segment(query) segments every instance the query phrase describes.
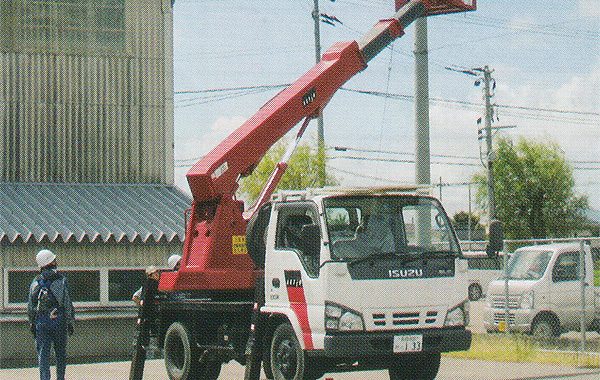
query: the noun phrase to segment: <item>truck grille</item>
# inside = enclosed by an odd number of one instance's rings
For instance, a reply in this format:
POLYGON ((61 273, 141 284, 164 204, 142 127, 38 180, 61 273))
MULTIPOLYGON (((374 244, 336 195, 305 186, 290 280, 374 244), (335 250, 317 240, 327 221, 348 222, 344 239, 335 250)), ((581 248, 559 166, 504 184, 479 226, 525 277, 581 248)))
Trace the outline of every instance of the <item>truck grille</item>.
MULTIPOLYGON (((493 295, 492 298, 492 307, 496 309, 505 309, 506 307, 506 297, 503 295, 493 295)), ((517 309, 519 306, 519 297, 517 296, 509 296, 508 305, 509 309, 517 309)))
POLYGON ((443 323, 444 314, 438 310, 423 310, 419 311, 399 311, 377 312, 371 314, 374 328, 379 329, 406 329, 418 327, 425 327, 443 323))
MULTIPOLYGON (((494 316, 494 323, 497 324, 502 321, 505 321, 505 313, 495 313, 494 316)), ((509 313, 508 317, 509 315, 508 321, 510 325, 514 325, 515 323, 515 314, 513 313, 509 313)))

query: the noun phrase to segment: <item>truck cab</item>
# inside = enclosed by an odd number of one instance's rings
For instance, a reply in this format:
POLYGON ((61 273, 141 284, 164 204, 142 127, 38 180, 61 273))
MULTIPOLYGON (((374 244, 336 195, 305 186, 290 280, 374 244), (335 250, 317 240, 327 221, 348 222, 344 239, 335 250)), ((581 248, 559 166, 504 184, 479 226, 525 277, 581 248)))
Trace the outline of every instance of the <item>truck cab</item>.
POLYGON ((265 255, 264 289, 265 303, 261 311, 274 321, 270 330, 271 345, 266 344, 272 372, 294 374, 301 355, 319 374, 337 369, 372 369, 389 368, 391 378, 435 378, 442 352, 469 349, 472 334, 465 329, 469 316, 466 265, 454 232, 442 205, 432 197, 405 193, 395 190, 364 189, 351 191, 320 189, 297 192, 286 192, 275 195, 262 214, 263 221, 249 224, 248 247, 262 246, 263 252, 250 250, 253 255, 265 255), (279 340, 275 330, 285 324, 293 335, 279 340), (303 352, 300 356, 290 354, 290 341, 294 352, 303 352), (251 240, 261 238, 264 245, 251 240))
MULTIPOLYGON (((561 243, 522 247, 515 251, 510 260, 507 268, 508 280, 508 290, 509 328, 513 331, 527 333, 541 337, 557 337, 563 332, 580 330, 581 302, 580 253, 580 243, 561 243)), ((505 278, 503 277, 490 283, 484 317, 484 326, 488 332, 506 330, 505 319, 506 300, 505 289, 505 278)), ((584 245, 584 284, 586 304, 585 323, 587 327, 600 330, 599 317, 600 310, 598 286, 594 286, 594 265, 589 245, 584 245)))

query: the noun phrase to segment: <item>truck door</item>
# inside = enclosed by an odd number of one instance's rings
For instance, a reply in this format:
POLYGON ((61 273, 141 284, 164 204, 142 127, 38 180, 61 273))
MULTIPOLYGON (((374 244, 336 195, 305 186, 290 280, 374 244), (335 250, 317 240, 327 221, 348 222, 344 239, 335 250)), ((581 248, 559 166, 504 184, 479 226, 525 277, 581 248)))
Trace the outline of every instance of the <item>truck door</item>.
POLYGON ((324 328, 322 319, 323 309, 322 289, 319 279, 320 252, 322 245, 320 235, 317 241, 307 241, 305 234, 307 228, 320 228, 318 213, 315 203, 309 202, 291 202, 277 205, 274 247, 271 253, 267 255, 266 276, 266 299, 268 306, 278 308, 292 312, 290 320, 304 348, 311 349, 315 347, 314 336, 324 334, 324 328))
POLYGON ((551 309, 559 316, 562 325, 569 329, 573 329, 579 326, 579 319, 581 307, 581 289, 579 277, 579 252, 570 252, 560 254, 556 259, 552 271, 552 282, 550 286, 551 309))

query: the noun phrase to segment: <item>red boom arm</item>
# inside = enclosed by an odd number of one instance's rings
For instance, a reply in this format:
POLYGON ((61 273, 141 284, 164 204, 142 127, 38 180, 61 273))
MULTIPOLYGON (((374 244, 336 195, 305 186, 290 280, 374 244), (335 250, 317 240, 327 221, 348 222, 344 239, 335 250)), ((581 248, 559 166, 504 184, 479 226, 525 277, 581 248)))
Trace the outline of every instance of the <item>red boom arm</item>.
POLYGON ((247 290, 253 288, 255 267, 246 250, 245 239, 246 221, 243 217, 243 202, 234 199, 240 178, 251 173, 268 149, 304 118, 314 117, 328 102, 336 91, 351 78, 366 67, 368 62, 394 40, 403 34, 403 29, 417 18, 438 13, 440 4, 446 4, 446 12, 471 9, 465 6, 459 7, 456 0, 413 0, 407 1, 395 0, 399 9, 393 18, 380 21, 359 41, 336 43, 324 54, 321 61, 300 78, 269 101, 254 115, 189 170, 187 177, 193 197, 192 211, 187 227, 180 272, 162 274, 160 282, 160 291, 187 290, 247 290))

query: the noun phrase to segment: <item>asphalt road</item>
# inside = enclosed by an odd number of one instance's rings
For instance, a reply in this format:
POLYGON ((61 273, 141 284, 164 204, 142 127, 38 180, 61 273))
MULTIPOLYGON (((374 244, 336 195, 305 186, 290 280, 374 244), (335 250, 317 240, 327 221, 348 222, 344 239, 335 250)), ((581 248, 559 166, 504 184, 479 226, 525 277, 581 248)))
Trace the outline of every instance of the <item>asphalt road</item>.
MULTIPOLYGON (((549 379, 600 380, 600 370, 583 369, 574 367, 549 365, 532 363, 513 363, 455 359, 443 358, 437 380, 544 380, 549 379)), ((117 362, 115 363, 106 363, 75 365, 69 366, 67 370, 67 379, 72 380, 107 380, 128 379, 130 362, 117 362)), ((361 380, 365 379, 380 380, 389 379, 387 371, 371 371, 363 372, 324 375, 323 379, 342 380, 361 380)), ((39 376, 36 368, 27 368, 23 369, 8 369, 0 370, 0 380, 29 379, 35 379, 39 376)), ((475 333, 484 333, 483 324, 483 313, 484 301, 478 301, 471 304, 471 324, 469 328, 475 333)), ((145 379, 167 379, 166 374, 162 360, 151 360, 146 363, 145 379)), ((230 380, 243 379, 244 373, 243 367, 233 362, 224 366, 220 378, 230 380)), ((591 332, 588 337, 592 340, 600 340, 600 335, 591 332)), ((568 337, 575 340, 579 338, 579 333, 569 333, 568 337)))
MULTIPOLYGON (((444 358, 437 380, 528 380, 539 379, 597 380, 600 376, 600 371, 570 367, 525 363, 503 363, 468 360, 451 359, 444 358)), ((72 365, 67 368, 67 379, 72 380, 115 380, 128 378, 130 362, 117 362, 115 363, 107 363, 72 365)), ((322 379, 345 380, 385 380, 389 379, 387 371, 361 372, 325 375, 322 379)), ((0 370, 0 380, 35 379, 38 375, 37 368, 28 368, 26 369, 18 369, 0 370)), ((162 360, 152 360, 147 362, 144 379, 167 379, 162 360)), ((229 364, 224 366, 219 379, 234 380, 243 379, 244 371, 242 366, 235 364, 229 364)))

